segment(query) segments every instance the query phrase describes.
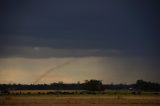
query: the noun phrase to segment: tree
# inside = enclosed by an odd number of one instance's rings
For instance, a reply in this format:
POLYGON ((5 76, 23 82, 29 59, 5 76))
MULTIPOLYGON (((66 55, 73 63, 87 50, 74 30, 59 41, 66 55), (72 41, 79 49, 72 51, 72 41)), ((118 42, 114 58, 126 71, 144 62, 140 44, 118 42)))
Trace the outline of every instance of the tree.
POLYGON ((136 84, 136 88, 139 90, 148 91, 160 91, 160 84, 152 82, 149 82, 141 80, 137 80, 136 84))
POLYGON ((105 90, 103 88, 102 81, 100 80, 95 80, 93 79, 89 81, 87 80, 84 81, 86 82, 82 85, 84 85, 84 89, 86 90, 93 91, 100 91, 105 90))

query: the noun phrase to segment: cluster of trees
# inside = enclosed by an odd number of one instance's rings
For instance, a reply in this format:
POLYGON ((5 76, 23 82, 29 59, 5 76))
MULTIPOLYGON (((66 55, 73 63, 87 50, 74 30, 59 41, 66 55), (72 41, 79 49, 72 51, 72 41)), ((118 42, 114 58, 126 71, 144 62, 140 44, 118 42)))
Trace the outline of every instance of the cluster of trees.
POLYGON ((64 84, 63 82, 47 84, 35 84, 37 85, 33 84, 29 85, 23 84, 0 84, 0 91, 13 90, 82 90, 95 91, 112 90, 124 90, 141 91, 160 91, 160 84, 151 82, 149 82, 141 80, 136 80, 138 81, 134 84, 126 85, 128 84, 102 84, 102 81, 100 80, 87 80, 83 83, 68 84, 64 84))
POLYGON ((137 80, 136 84, 134 86, 133 84, 134 88, 136 88, 137 90, 150 91, 160 91, 160 84, 151 82, 149 82, 141 80, 137 80))
POLYGON ((104 89, 102 82, 103 81, 97 80, 86 80, 85 82, 80 84, 81 83, 69 84, 65 84, 62 82, 47 84, 32 84, 28 85, 24 84, 0 84, 0 89, 1 91, 8 90, 83 90, 96 91, 100 91, 104 89))

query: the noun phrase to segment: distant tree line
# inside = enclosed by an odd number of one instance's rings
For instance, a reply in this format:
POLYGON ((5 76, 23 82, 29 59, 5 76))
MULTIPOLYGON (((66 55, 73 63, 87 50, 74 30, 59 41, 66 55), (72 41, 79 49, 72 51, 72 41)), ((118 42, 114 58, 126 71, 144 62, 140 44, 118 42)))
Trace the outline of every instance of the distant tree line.
POLYGON ((29 84, 31 85, 23 84, 0 84, 0 91, 3 92, 10 90, 81 90, 96 91, 113 90, 123 90, 140 91, 154 91, 159 92, 160 90, 160 84, 158 83, 149 82, 142 80, 136 80, 138 81, 134 84, 102 84, 102 81, 100 80, 87 80, 83 83, 66 84, 62 82, 47 84, 29 84))

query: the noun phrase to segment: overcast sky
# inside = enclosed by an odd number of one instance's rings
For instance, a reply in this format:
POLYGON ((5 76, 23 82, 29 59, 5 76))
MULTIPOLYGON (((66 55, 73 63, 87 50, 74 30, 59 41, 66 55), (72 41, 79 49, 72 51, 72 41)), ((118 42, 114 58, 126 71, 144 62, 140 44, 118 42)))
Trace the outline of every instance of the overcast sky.
POLYGON ((138 79, 141 79, 158 82, 160 81, 159 74, 160 76, 160 35, 160 6, 159 8, 160 2, 157 0, 1 0, 0 3, 0 77, 0 82, 3 83, 13 82, 18 83, 31 83, 33 82, 48 70, 67 61, 76 59, 79 61, 50 72, 39 83, 48 83, 56 81, 63 81, 68 83, 72 82, 83 81, 87 79, 99 79, 107 83, 116 82, 114 83, 126 82, 130 83, 134 82, 138 79))

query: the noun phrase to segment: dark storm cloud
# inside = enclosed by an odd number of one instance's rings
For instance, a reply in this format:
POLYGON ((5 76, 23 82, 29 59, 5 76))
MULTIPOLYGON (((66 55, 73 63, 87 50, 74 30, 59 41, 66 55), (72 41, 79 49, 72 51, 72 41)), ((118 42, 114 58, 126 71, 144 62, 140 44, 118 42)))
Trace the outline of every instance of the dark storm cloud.
POLYGON ((13 57, 17 57, 34 58, 43 58, 60 57, 91 57, 96 56, 100 57, 111 56, 109 57, 114 56, 124 56, 124 53, 122 51, 116 50, 107 50, 91 49, 56 49, 45 47, 0 47, 0 48, 2 51, 0 53, 0 57, 8 57, 6 58, 13 57))
MULTIPOLYGON (((157 55, 160 53, 159 49, 159 37, 160 33, 159 29, 160 25, 159 2, 158 0, 120 0, 100 0, 91 0, 93 1, 83 0, 43 0, 5 0, 0 3, 1 4, 0 31, 0 44, 1 48, 5 48, 13 46, 19 48, 18 51, 23 51, 23 47, 47 47, 55 49, 68 49, 72 50, 79 49, 94 49, 98 49, 102 51, 119 50, 124 52, 130 55, 157 55)), ((11 54, 22 55, 24 56, 23 52, 16 52, 14 53, 1 49, 1 54, 11 54)))

